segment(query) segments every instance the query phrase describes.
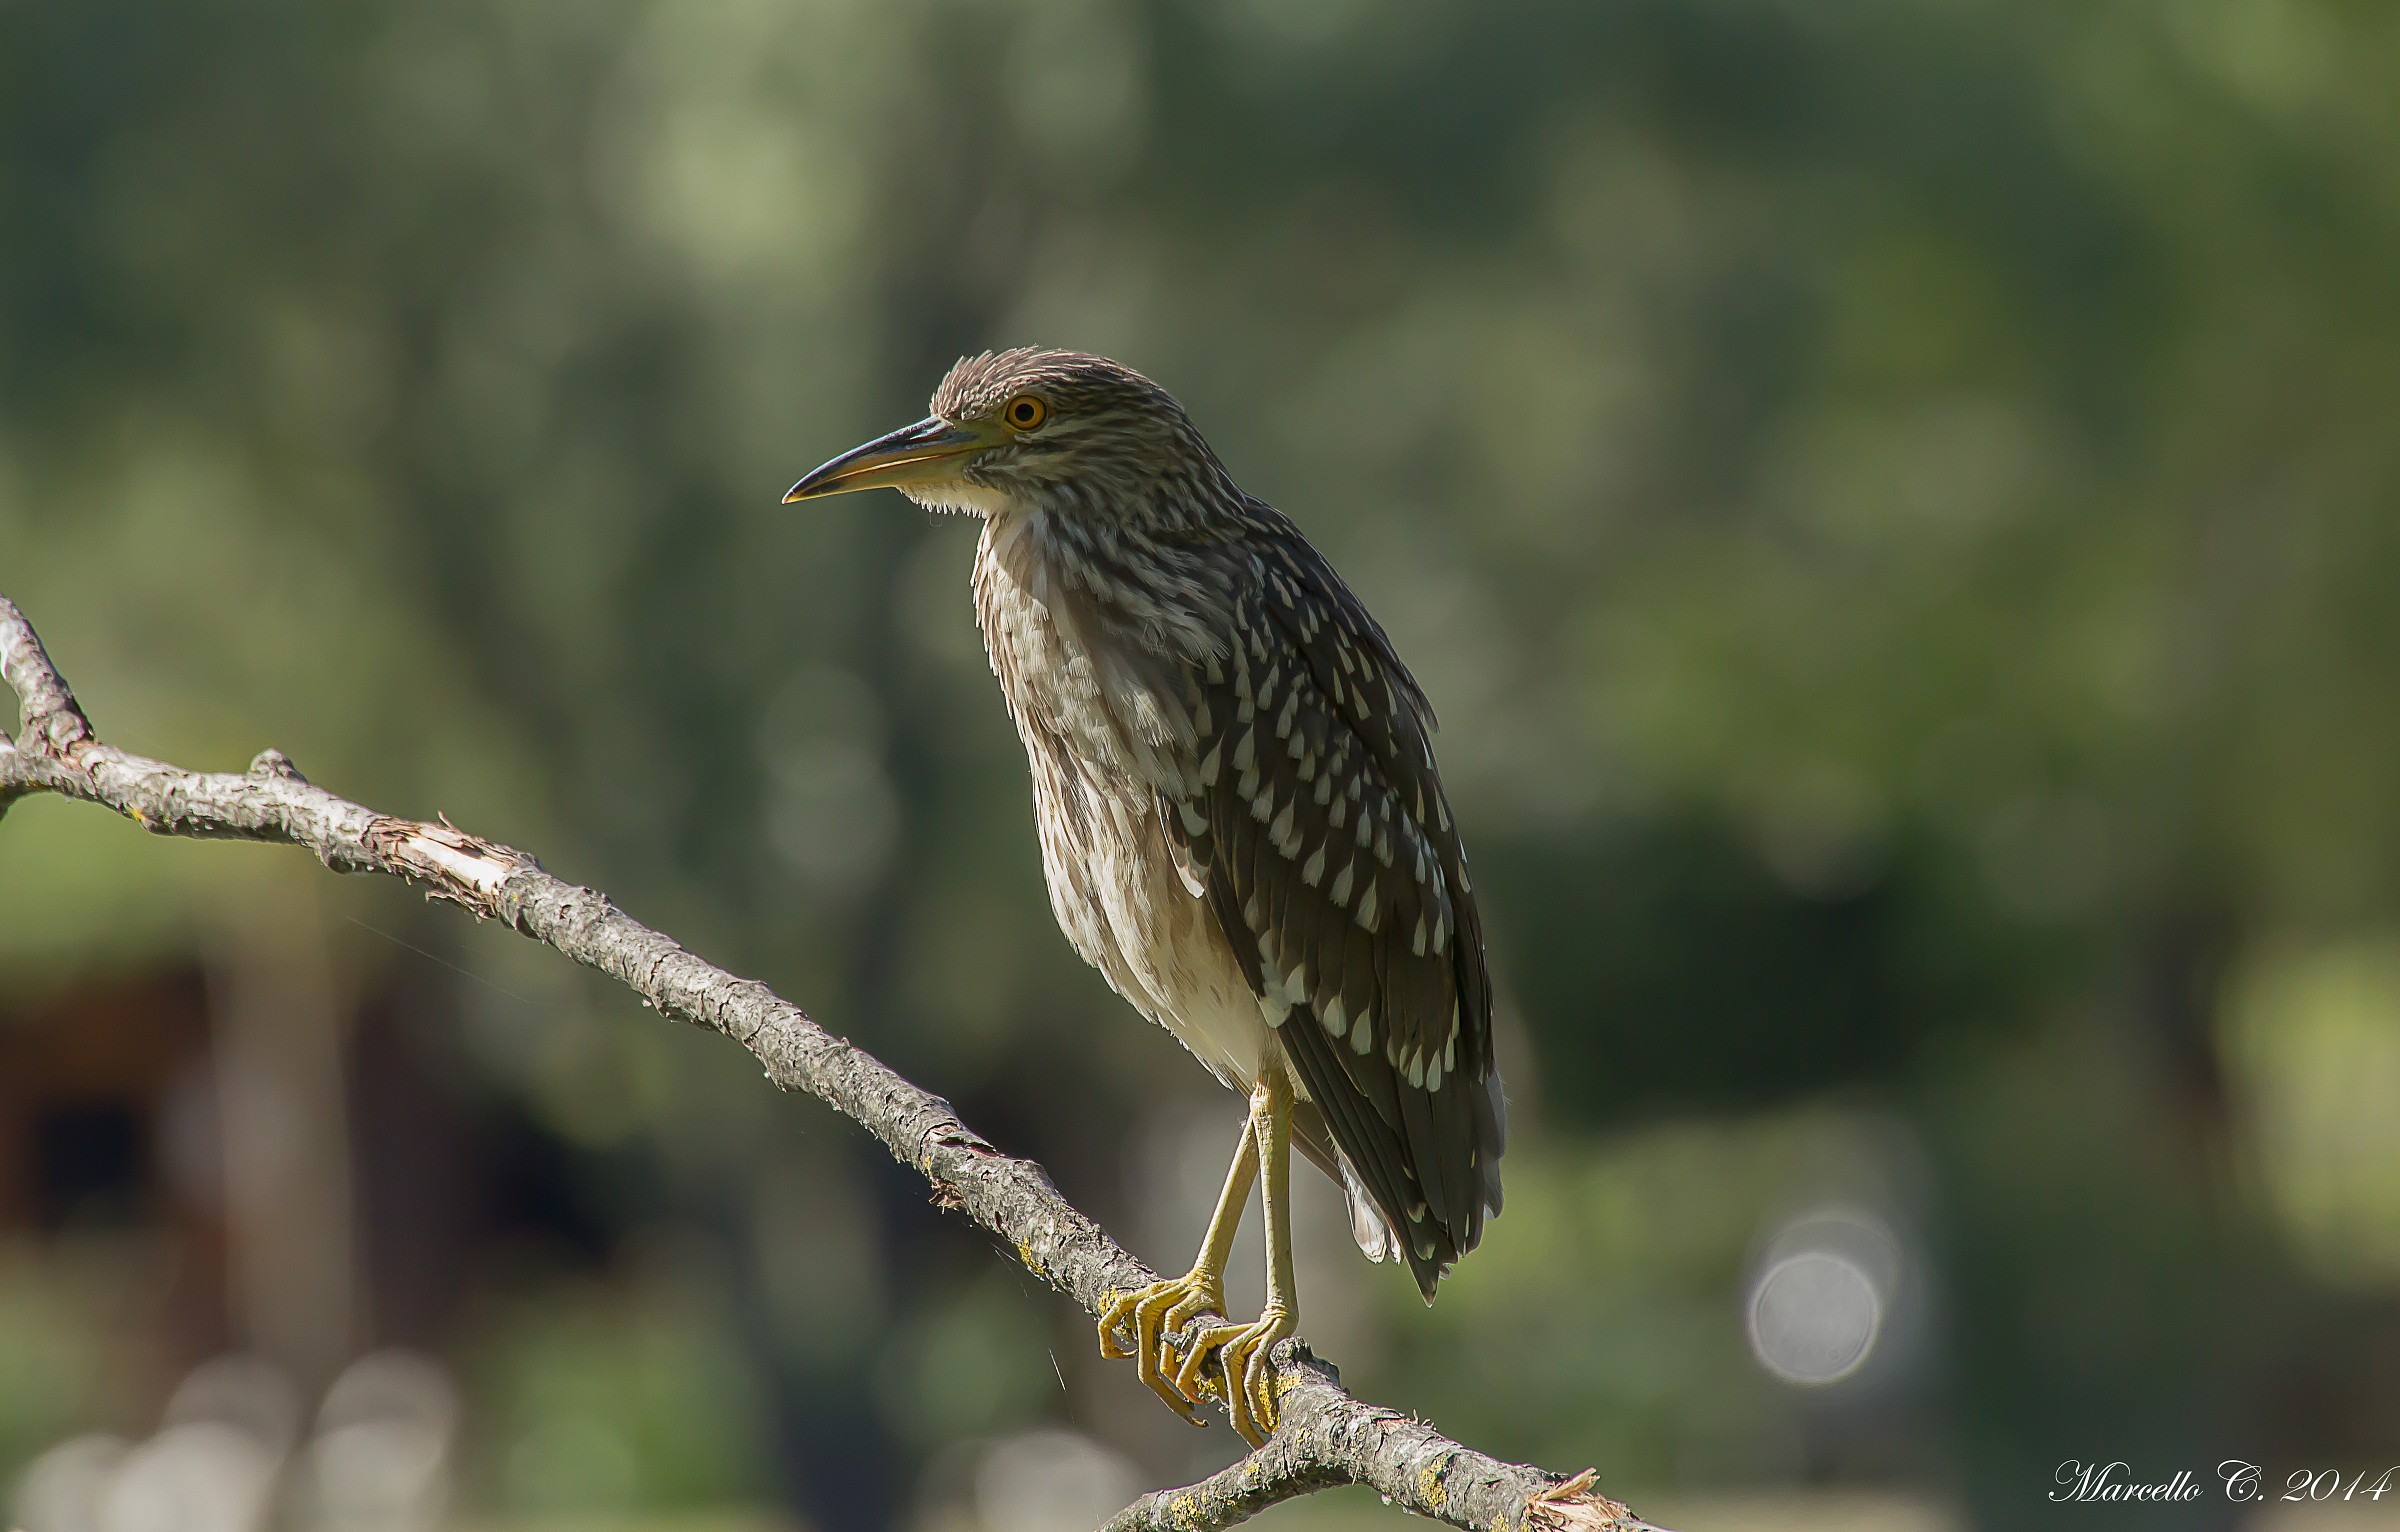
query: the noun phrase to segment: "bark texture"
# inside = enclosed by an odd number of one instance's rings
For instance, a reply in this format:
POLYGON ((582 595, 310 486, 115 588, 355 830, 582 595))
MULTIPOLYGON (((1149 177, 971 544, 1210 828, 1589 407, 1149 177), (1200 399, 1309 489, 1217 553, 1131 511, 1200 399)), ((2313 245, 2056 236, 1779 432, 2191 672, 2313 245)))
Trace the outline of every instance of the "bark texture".
MULTIPOLYGON (((949 1104, 820 1026, 764 985, 719 969, 621 912, 602 894, 550 875, 529 855, 449 826, 383 815, 310 784, 279 750, 263 750, 243 773, 196 773, 103 744, 19 608, 0 595, 0 672, 18 699, 22 721, 13 738, 0 733, 0 816, 19 798, 40 791, 108 806, 158 835, 277 842, 306 848, 333 871, 385 873, 509 927, 621 982, 664 1015, 728 1035, 758 1059, 775 1085, 812 1094, 863 1127, 928 1180, 936 1200, 1006 1240, 1026 1267, 1096 1316, 1117 1292, 1154 1282, 1156 1275, 1059 1194, 1039 1164, 1007 1155, 967 1127, 949 1104)), ((1198 1485, 1146 1495, 1110 1522, 1111 1531, 1214 1532, 1284 1500, 1336 1485, 1363 1484, 1418 1515, 1481 1532, 1641 1532, 1649 1526, 1597 1491, 1590 1471, 1568 1476, 1493 1458, 1445 1438, 1423 1422, 1350 1396, 1332 1368, 1295 1339, 1276 1348, 1280 1428, 1263 1447, 1198 1485)))

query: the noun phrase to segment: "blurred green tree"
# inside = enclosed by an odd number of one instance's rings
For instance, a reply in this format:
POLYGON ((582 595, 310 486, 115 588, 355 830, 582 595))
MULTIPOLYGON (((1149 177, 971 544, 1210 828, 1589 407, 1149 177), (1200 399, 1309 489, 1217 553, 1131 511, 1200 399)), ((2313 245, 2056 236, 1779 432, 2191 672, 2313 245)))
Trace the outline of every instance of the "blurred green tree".
MULTIPOLYGON (((221 763, 271 740, 357 798, 451 814, 523 845, 814 1007, 1053 1167, 1079 1201, 1121 1208, 1129 1108, 1075 1118, 1022 1058, 1067 1027, 1096 1077, 1200 1090, 1181 1059, 1134 1027, 1049 929, 1014 752, 970 628, 964 528, 865 503, 794 517, 773 502, 798 469, 899 418, 959 351, 1031 339, 1116 353, 1174 386, 1250 486, 1289 509, 1383 613, 1447 720, 1444 749, 1523 1022, 1521 1193, 1445 1306, 1362 1330, 1354 1371, 1503 1450, 1675 1485, 1879 1476, 1955 1487, 1990 1525, 2033 1525, 2058 1459, 2367 1451, 2399 1425, 2368 1379, 2400 1336, 2392 1181, 2353 1169, 2400 1145, 2392 986, 2372 959, 2400 922, 2400 629, 2395 16, 2343 0, 2056 5, 1508 0, 1475 8, 1112 0, 533 4, 0 6, 0 573, 131 747, 221 763), (1855 1396, 1788 1394, 1741 1360, 1744 1262, 1823 1155, 1888 1188, 1930 1296, 1914 1381, 1855 1396), (1527 1357, 1525 1294, 1569 1346, 1527 1357)), ((986 1325, 995 1357, 1082 1342, 867 1163, 725 1065, 646 1040, 568 985, 522 1015, 465 989, 462 1057, 575 1143, 641 1146, 669 1186, 623 1218, 697 1217, 725 1240, 721 1299, 774 1419, 761 1450, 828 1525, 899 1519, 921 1454, 904 1357, 949 1326, 986 1325), (856 1321, 839 1346, 803 1320, 826 1303, 856 1321), (852 1256, 805 1250, 790 1228, 833 1228, 852 1256)), ((270 868, 238 856, 168 855, 110 826, 29 804, 6 827, 0 954, 10 985, 177 949, 270 868)), ((511 960, 349 891, 358 914, 495 974, 511 960)), ((995 1430, 1046 1405, 1000 1389, 958 1429, 995 1430)))

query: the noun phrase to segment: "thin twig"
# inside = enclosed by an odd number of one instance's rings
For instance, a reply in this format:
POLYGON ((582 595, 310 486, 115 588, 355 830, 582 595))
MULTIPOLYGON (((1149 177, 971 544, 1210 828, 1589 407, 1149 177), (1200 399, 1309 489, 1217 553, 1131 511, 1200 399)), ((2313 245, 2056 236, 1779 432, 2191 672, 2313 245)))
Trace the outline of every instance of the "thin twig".
MULTIPOLYGON (((1096 1316, 1118 1292, 1152 1283, 1156 1275, 1059 1194, 1038 1164, 1006 1155, 964 1125, 948 1102, 911 1083, 759 984, 719 969, 617 910, 604 895, 551 876, 530 856, 452 827, 382 815, 310 784, 278 750, 263 751, 243 774, 195 773, 103 745, 22 612, 0 595, 0 672, 20 701, 23 721, 13 743, 0 735, 0 810, 26 793, 45 792, 106 805, 158 834, 278 842, 307 848, 334 871, 387 873, 516 930, 622 982, 666 1016, 726 1034, 752 1052, 778 1087, 809 1092, 864 1127, 930 1182, 936 1198, 1007 1241, 1028 1268, 1096 1316)), ((1332 1368, 1291 1340, 1275 1350, 1281 1424, 1266 1446, 1197 1486, 1146 1496, 1111 1522, 1111 1528, 1215 1532, 1282 1500, 1336 1485, 1363 1484, 1410 1511, 1460 1527, 1520 1532, 1636 1532, 1645 1525, 1595 1489, 1590 1471, 1570 1477, 1495 1459, 1449 1440, 1423 1423, 1348 1395, 1332 1368)))

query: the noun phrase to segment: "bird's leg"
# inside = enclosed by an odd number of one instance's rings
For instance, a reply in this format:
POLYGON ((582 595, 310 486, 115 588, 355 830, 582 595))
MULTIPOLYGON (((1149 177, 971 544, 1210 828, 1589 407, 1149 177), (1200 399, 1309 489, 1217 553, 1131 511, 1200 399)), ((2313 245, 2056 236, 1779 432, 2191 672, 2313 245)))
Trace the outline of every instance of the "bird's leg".
POLYGON ((1297 1298, 1289 1214, 1289 1133, 1292 1098, 1290 1084, 1278 1068, 1263 1070, 1250 1121, 1261 1178, 1268 1272, 1266 1301, 1257 1320, 1248 1325, 1213 1325, 1194 1337, 1175 1381, 1178 1389, 1195 1398, 1202 1368, 1212 1354, 1219 1360, 1228 1411, 1236 1430, 1254 1446, 1262 1445, 1274 1428, 1278 1416, 1269 1351, 1276 1342, 1296 1332, 1297 1298))
POLYGON ((1260 1162, 1257 1127, 1262 1097, 1254 1090, 1250 1115, 1246 1118, 1224 1186, 1192 1269, 1183 1277, 1118 1294, 1098 1324, 1101 1353, 1107 1359, 1135 1358, 1141 1379, 1187 1421, 1203 1425, 1189 1403, 1200 1396, 1189 1387, 1180 1392, 1166 1372, 1180 1363, 1170 1337, 1202 1312, 1223 1313, 1222 1275, 1260 1162), (1130 1351, 1119 1344, 1117 1330, 1130 1326, 1133 1342, 1130 1351))

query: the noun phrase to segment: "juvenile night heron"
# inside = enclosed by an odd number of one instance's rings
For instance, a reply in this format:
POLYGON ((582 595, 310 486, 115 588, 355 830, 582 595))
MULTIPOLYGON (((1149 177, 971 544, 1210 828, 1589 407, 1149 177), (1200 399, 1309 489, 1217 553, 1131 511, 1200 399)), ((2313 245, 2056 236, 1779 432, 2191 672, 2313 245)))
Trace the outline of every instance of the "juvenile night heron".
POLYGON ((1198 1256, 1186 1276, 1122 1295, 1099 1325, 1103 1354, 1136 1359, 1142 1379, 1188 1420, 1205 1380, 1220 1384, 1236 1427, 1255 1443, 1275 1426, 1268 1349, 1298 1322, 1287 1192, 1291 1143, 1344 1186, 1355 1240, 1370 1258, 1406 1261, 1425 1299, 1499 1208, 1504 1106, 1492 1049, 1490 983, 1467 866, 1429 744, 1432 710, 1380 626, 1287 516, 1239 489, 1177 402, 1143 375, 1094 355, 1025 348, 962 359, 934 392, 929 417, 835 458, 796 483, 786 502, 889 485, 925 507, 984 518, 972 583, 988 655, 1028 754, 1043 863, 1056 920, 1081 956, 1250 1103, 1232 1163, 1198 1256), (1253 1324, 1223 1323, 1222 1272, 1252 1184, 1264 1178, 1267 1303, 1253 1324), (1181 1349, 1171 1337, 1200 1316, 1211 1320, 1181 1349))

